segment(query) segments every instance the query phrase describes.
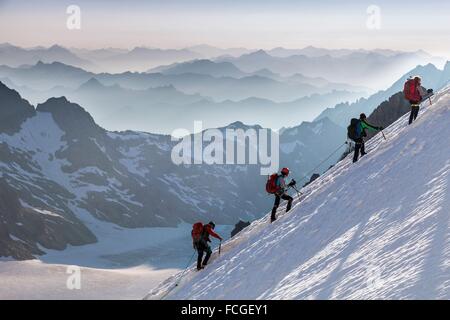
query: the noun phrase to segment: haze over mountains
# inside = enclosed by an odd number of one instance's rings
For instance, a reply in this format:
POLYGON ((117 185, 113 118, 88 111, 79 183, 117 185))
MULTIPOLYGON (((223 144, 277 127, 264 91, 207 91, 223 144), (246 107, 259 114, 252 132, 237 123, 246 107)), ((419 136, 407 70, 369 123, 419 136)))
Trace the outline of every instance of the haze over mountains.
POLYGON ((176 50, 168 50, 141 47, 131 50, 112 48, 93 50, 71 48, 67 49, 56 45, 49 48, 38 47, 27 49, 3 43, 0 47, 0 81, 17 90, 33 104, 41 103, 52 97, 64 96, 83 105, 101 126, 109 130, 125 130, 130 129, 167 134, 178 128, 191 128, 194 120, 203 120, 205 127, 220 127, 236 121, 277 129, 288 126, 295 126, 304 121, 311 121, 327 108, 331 108, 341 103, 353 103, 360 98, 366 98, 376 89, 382 89, 380 82, 391 83, 420 62, 442 61, 421 51, 410 53, 387 50, 332 50, 310 47, 299 49, 248 50, 243 48, 221 49, 205 45, 176 50), (107 70, 110 63, 125 72, 119 73, 97 72, 107 70), (130 70, 142 70, 146 72, 130 72, 130 70))
POLYGON ((445 61, 439 58, 435 58, 421 51, 411 53, 407 52, 394 53, 390 51, 352 51, 348 54, 335 56, 329 55, 312 55, 308 56, 298 54, 286 56, 278 57, 273 56, 263 50, 258 51, 243 55, 239 57, 227 57, 216 59, 219 61, 226 61, 231 62, 240 69, 246 72, 253 72, 262 68, 266 68, 277 74, 286 75, 290 75, 294 74, 296 70, 305 75, 312 77, 322 77, 332 81, 350 83, 348 84, 367 86, 373 88, 382 88, 390 84, 404 72, 420 64, 433 63, 440 65, 445 61))
POLYGON ((439 66, 446 60, 438 57, 434 57, 423 51, 409 52, 380 49, 371 50, 357 49, 332 49, 318 48, 310 46, 300 49, 275 48, 267 50, 239 48, 222 49, 207 45, 200 45, 177 49, 166 49, 147 47, 136 47, 131 49, 115 48, 90 49, 74 48, 65 48, 56 44, 47 48, 43 47, 23 48, 4 42, 0 47, 0 63, 15 67, 26 64, 31 65, 35 64, 39 61, 50 63, 55 61, 83 68, 89 71, 117 73, 129 71, 138 71, 142 72, 152 68, 173 63, 204 59, 219 61, 231 61, 237 67, 243 71, 251 73, 263 69, 267 69, 282 75, 291 75, 298 73, 313 77, 323 77, 331 81, 348 83, 360 86, 367 86, 375 90, 379 85, 386 86, 402 73, 420 64, 433 63, 439 66), (371 75, 377 71, 377 77, 372 76, 364 80, 363 74, 371 75), (382 70, 390 72, 383 75, 382 70), (370 69, 375 65, 378 70, 370 69))
POLYGON ((351 90, 364 89, 342 85, 336 85, 326 82, 317 87, 306 83, 289 81, 283 82, 259 76, 250 76, 241 78, 223 77, 215 77, 203 74, 189 73, 170 75, 159 73, 134 73, 110 74, 106 73, 96 74, 56 62, 49 64, 39 62, 35 65, 17 68, 0 66, 0 80, 21 92, 23 96, 35 104, 40 103, 53 96, 65 96, 84 105, 103 126, 111 130, 120 130, 133 129, 151 132, 170 133, 177 127, 191 128, 193 120, 203 120, 208 127, 223 126, 232 122, 241 121, 260 124, 267 127, 276 128, 287 125, 295 125, 304 120, 311 120, 327 106, 332 106, 342 101, 354 101, 367 93, 360 91, 347 91, 351 90), (283 119, 278 115, 281 111, 288 112, 293 116, 288 119, 283 119), (259 112, 259 116, 255 118, 255 112, 259 112))

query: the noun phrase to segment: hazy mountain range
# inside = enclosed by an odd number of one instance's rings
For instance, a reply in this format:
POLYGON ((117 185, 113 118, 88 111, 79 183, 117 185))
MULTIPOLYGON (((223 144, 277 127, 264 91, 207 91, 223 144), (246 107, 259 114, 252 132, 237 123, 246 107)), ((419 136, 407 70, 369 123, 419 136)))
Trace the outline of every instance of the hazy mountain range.
POLYGON ((275 48, 264 51, 255 49, 237 48, 223 49, 205 45, 192 46, 187 48, 177 49, 167 49, 143 47, 136 47, 132 49, 110 48, 95 49, 67 48, 56 45, 47 48, 43 47, 25 48, 5 43, 0 45, 0 64, 16 67, 26 64, 31 65, 41 61, 48 63, 59 62, 83 68, 96 73, 101 72, 117 73, 129 71, 143 71, 163 65, 201 59, 211 59, 231 62, 242 71, 250 73, 265 69, 283 76, 299 73, 311 77, 322 77, 330 81, 368 87, 374 89, 380 89, 390 84, 403 73, 419 64, 433 63, 440 66, 445 60, 438 57, 434 57, 423 51, 408 52, 380 49, 371 50, 357 49, 329 49, 310 47, 299 49, 275 48))
POLYGON ((292 75, 298 73, 311 77, 322 77, 330 81, 338 82, 342 82, 355 85, 366 86, 370 88, 382 88, 388 86, 402 74, 420 64, 434 63, 440 66, 445 62, 445 59, 437 58, 431 56, 421 51, 415 52, 384 53, 384 51, 353 51, 349 54, 334 56, 328 55, 312 55, 308 56, 299 54, 279 57, 271 55, 263 49, 237 57, 229 57, 219 58, 215 61, 224 61, 232 63, 241 70, 245 72, 254 72, 264 68, 281 75, 286 76, 292 75))
MULTIPOLYGON (((440 58, 433 57, 422 51, 404 52, 389 50, 353 50, 345 49, 333 50, 311 47, 300 49, 275 48, 267 51, 241 48, 223 49, 203 45, 180 49, 166 49, 139 47, 132 49, 108 48, 92 50, 72 48, 68 49, 56 45, 49 48, 39 47, 26 49, 3 43, 0 47, 0 80, 17 90, 33 104, 41 103, 52 97, 65 96, 82 104, 104 128, 112 130, 134 129, 152 132, 169 133, 175 128, 192 126, 192 120, 203 120, 206 127, 219 127, 235 121, 258 124, 276 129, 288 126, 294 126, 303 121, 311 121, 327 108, 358 102, 364 104, 370 93, 396 81, 406 72, 424 61, 442 62, 440 58), (109 63, 122 73, 92 72, 96 70, 108 70, 109 63), (139 69, 147 72, 130 72, 139 69), (137 68, 141 64, 146 67, 137 68)), ((367 102, 368 108, 379 103, 393 92, 387 89, 385 94, 376 95, 367 102)), ((344 121, 337 120, 329 117, 341 126, 344 121)))
MULTIPOLYGON (((250 75, 237 78, 226 76, 218 76, 218 69, 223 70, 222 65, 209 61, 201 61, 209 67, 201 69, 201 73, 194 73, 195 69, 188 68, 189 73, 166 74, 162 73, 130 73, 113 74, 105 73, 95 74, 82 69, 56 62, 48 64, 39 61, 36 65, 18 67, 0 66, 0 79, 35 104, 56 96, 65 96, 82 104, 106 129, 117 130, 134 129, 153 132, 170 133, 173 129, 181 127, 191 127, 194 120, 203 120, 208 127, 219 127, 235 121, 260 124, 266 127, 277 128, 296 125, 302 121, 312 120, 325 108, 343 101, 353 101, 367 94, 364 88, 329 82, 325 79, 304 77, 298 74, 290 78, 274 79, 257 75, 250 75), (290 114, 283 118, 282 114, 290 114)), ((166 70, 178 69, 183 65, 177 65, 166 70)))
POLYGON ((91 68, 95 66, 90 60, 84 59, 64 47, 58 45, 54 45, 50 47, 41 47, 27 48, 27 49, 12 45, 8 43, 0 44, 0 64, 15 67, 23 65, 35 64, 39 61, 41 61, 49 63, 57 61, 65 64, 77 66, 85 68, 91 68))

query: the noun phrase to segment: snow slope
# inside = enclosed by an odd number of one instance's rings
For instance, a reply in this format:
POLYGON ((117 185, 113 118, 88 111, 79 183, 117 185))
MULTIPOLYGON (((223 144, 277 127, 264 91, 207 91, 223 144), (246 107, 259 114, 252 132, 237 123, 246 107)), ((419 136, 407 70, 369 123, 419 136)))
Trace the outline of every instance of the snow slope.
POLYGON ((407 114, 385 130, 387 142, 378 134, 367 145, 369 154, 353 165, 350 155, 304 189, 305 195, 300 203, 296 201, 293 210, 286 215, 280 210, 278 221, 270 225, 267 216, 253 223, 236 237, 224 243, 220 257, 215 253, 210 265, 203 272, 195 272, 192 266, 181 279, 181 272, 165 281, 147 295, 147 299, 393 299, 450 299, 450 245, 449 240, 450 196, 450 87, 446 87, 434 97, 432 106, 424 105, 417 121, 408 127, 407 114))
POLYGON ((147 292, 149 287, 154 287, 163 279, 180 269, 155 269, 148 266, 143 266, 119 269, 104 269, 81 267, 80 272, 81 287, 77 289, 69 289, 66 284, 70 276, 67 272, 70 265, 52 264, 44 263, 38 260, 28 260, 26 261, 0 261, 0 276, 2 280, 2 286, 0 290, 0 300, 34 299, 59 300, 63 299, 75 300, 80 299, 84 300, 97 299, 139 299, 147 292))

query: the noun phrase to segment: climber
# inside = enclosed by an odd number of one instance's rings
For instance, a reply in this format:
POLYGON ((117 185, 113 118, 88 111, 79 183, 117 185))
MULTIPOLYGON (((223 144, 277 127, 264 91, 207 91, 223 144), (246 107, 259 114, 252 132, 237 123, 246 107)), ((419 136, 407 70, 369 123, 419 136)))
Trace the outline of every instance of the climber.
POLYGON ((196 249, 198 253, 197 266, 197 270, 203 269, 207 264, 212 252, 211 248, 208 242, 212 242, 209 237, 210 235, 222 241, 222 238, 218 234, 213 231, 215 227, 215 223, 211 221, 207 224, 204 225, 200 222, 195 223, 192 230, 191 234, 192 236, 194 249, 196 249), (206 255, 203 261, 203 256, 206 251, 206 255))
POLYGON ((427 93, 421 85, 421 77, 416 76, 413 78, 409 78, 405 83, 403 92, 406 99, 410 102, 411 106, 411 111, 409 119, 409 125, 417 118, 419 111, 421 102, 423 98, 427 93))
POLYGON ((372 125, 367 122, 367 118, 365 114, 361 113, 359 119, 352 119, 350 124, 347 129, 348 131, 348 137, 355 142, 355 149, 354 153, 353 162, 357 162, 360 154, 363 156, 366 154, 365 149, 365 144, 364 137, 367 137, 366 129, 373 131, 383 130, 383 127, 377 127, 372 125))
MULTIPOLYGON (((273 208, 271 214, 271 222, 274 222, 276 219, 276 212, 279 205, 281 199, 289 201, 287 202, 286 213, 291 209, 293 198, 286 193, 288 187, 293 187, 296 185, 296 181, 293 179, 286 186, 285 179, 289 174, 289 168, 283 168, 280 175, 276 174, 272 175, 271 177, 275 185, 274 192, 270 192, 275 195, 275 200, 273 208)), ((272 183, 269 178, 268 183, 272 183)))

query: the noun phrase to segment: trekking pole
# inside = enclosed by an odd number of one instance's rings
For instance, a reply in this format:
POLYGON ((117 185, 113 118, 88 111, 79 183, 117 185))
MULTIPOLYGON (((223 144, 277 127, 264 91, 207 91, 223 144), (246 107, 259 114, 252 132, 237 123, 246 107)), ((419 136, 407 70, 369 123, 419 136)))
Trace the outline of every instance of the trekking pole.
POLYGON ((384 134, 383 130, 380 130, 385 141, 386 140, 387 140, 384 134))
POLYGON ((221 246, 222 240, 220 240, 219 247, 219 255, 220 257, 221 250, 221 246))
POLYGON ((292 186, 292 187, 297 193, 298 197, 301 197, 299 196, 304 194, 298 190, 295 186, 292 186))

